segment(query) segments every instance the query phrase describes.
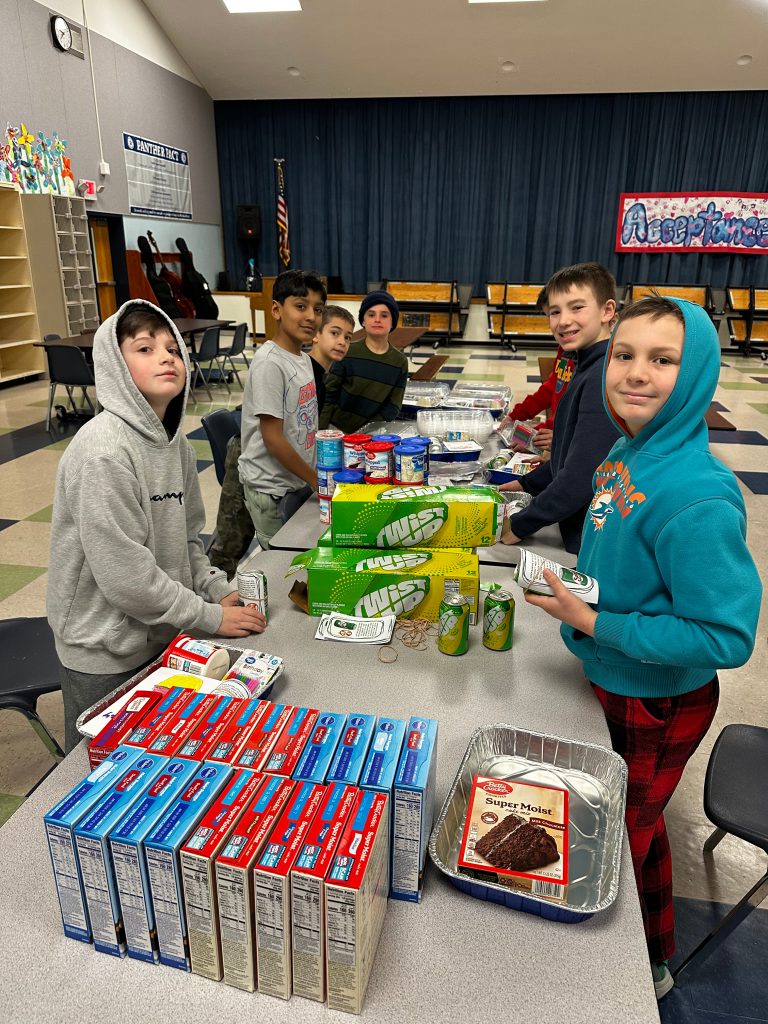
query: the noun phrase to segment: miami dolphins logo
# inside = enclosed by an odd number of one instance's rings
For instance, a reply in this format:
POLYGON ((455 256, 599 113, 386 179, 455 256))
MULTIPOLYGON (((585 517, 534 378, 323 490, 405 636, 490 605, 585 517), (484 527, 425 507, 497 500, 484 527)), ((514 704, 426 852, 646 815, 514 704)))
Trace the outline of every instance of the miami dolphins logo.
POLYGON ((615 511, 613 504, 613 495, 612 490, 608 489, 596 493, 589 507, 589 514, 596 530, 601 530, 605 524, 608 515, 615 511))

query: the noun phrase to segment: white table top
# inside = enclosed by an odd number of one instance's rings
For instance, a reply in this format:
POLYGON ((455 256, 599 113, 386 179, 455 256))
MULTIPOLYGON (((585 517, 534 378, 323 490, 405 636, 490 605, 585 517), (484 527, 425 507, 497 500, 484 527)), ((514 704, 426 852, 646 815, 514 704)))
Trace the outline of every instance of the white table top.
MULTIPOLYGON (((659 1024, 627 842, 625 837, 618 898, 612 907, 582 923, 564 925, 476 900, 458 891, 429 863, 421 905, 390 901, 363 1011, 364 1021, 424 1024, 508 1019, 577 1024, 659 1024)), ((399 660, 389 665, 379 661, 378 648, 314 641, 316 622, 287 601, 289 553, 269 551, 253 559, 269 580, 270 620, 266 633, 242 643, 284 657, 287 667, 273 694, 275 699, 337 711, 362 711, 406 717, 414 713, 439 719, 436 814, 447 793, 474 728, 496 722, 608 745, 608 734, 600 708, 576 662, 559 641, 555 622, 521 600, 517 602, 515 641, 511 652, 489 652, 482 646, 479 628, 472 628, 469 653, 455 659, 440 654, 434 646, 420 653, 395 642, 399 660)), ((89 1020, 106 1011, 116 1019, 149 1024, 165 1019, 204 1024, 233 1020, 299 1023, 349 1019, 298 997, 287 1003, 167 968, 112 958, 63 936, 41 816, 88 771, 82 743, 0 830, 0 858, 5 873, 0 891, 0 982, 6 1019, 20 1021, 89 1020)), ((504 569, 493 577, 510 582, 504 569)))

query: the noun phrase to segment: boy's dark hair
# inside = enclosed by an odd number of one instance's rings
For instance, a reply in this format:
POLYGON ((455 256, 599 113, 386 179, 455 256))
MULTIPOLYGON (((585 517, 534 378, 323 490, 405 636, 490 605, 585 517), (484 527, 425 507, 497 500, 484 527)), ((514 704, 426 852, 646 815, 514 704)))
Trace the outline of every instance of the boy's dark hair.
POLYGON ((327 299, 327 291, 319 275, 312 271, 288 270, 280 274, 275 280, 272 291, 272 300, 282 304, 289 297, 306 297, 311 290, 320 294, 324 303, 327 299))
POLYGON ((572 286, 588 286, 592 291, 599 305, 603 305, 610 300, 616 300, 616 282, 609 270, 597 262, 588 262, 574 265, 560 269, 551 276, 545 287, 545 297, 547 305, 552 294, 568 291, 572 286))
POLYGON ((168 321, 162 314, 147 307, 139 305, 128 310, 119 318, 116 327, 117 340, 120 346, 127 338, 132 338, 145 329, 152 337, 161 332, 174 333, 168 321))
POLYGON ((547 286, 543 286, 538 294, 535 306, 536 310, 546 314, 548 305, 547 298, 547 286))
POLYGON ((354 328, 355 324, 354 318, 350 312, 344 308, 337 305, 326 305, 323 311, 320 330, 321 330, 333 319, 340 319, 344 321, 354 328))
POLYGON ((627 320, 645 316, 654 321, 666 316, 674 317, 685 328, 685 319, 681 307, 674 301, 661 295, 654 289, 650 295, 629 304, 622 309, 618 316, 617 325, 627 320))

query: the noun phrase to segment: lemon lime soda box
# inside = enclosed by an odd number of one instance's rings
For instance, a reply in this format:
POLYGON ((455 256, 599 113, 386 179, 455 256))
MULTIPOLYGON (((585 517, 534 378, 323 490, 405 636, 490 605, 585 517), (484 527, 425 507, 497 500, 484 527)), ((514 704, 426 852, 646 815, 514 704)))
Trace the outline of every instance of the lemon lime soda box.
POLYGON ((491 486, 455 487, 442 485, 413 487, 392 487, 388 485, 350 484, 336 490, 332 500, 332 534, 334 546, 386 549, 420 547, 466 547, 491 546, 500 539, 504 516, 504 502, 498 491, 491 486))
POLYGON ((382 552, 364 548, 318 547, 295 556, 291 564, 298 570, 303 568, 307 570, 310 614, 319 615, 331 611, 369 618, 390 614, 406 618, 423 618, 438 621, 440 603, 445 593, 464 594, 470 599, 470 621, 474 622, 477 615, 479 592, 479 564, 477 554, 467 551, 432 549, 382 552))

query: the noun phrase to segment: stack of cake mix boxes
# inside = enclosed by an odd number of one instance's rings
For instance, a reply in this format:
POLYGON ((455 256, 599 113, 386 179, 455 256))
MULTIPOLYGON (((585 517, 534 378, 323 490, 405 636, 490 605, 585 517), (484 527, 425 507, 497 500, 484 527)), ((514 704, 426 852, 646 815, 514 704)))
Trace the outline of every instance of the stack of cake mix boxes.
POLYGON ((45 826, 65 933, 104 952, 186 970, 245 989, 288 999, 292 994, 360 1013, 389 896, 418 901, 433 810, 437 723, 416 717, 407 722, 360 713, 343 714, 261 700, 243 700, 176 687, 139 708, 125 709, 128 719, 113 729, 123 741, 111 750, 100 735, 94 739, 106 755, 96 768, 45 816, 45 826))

